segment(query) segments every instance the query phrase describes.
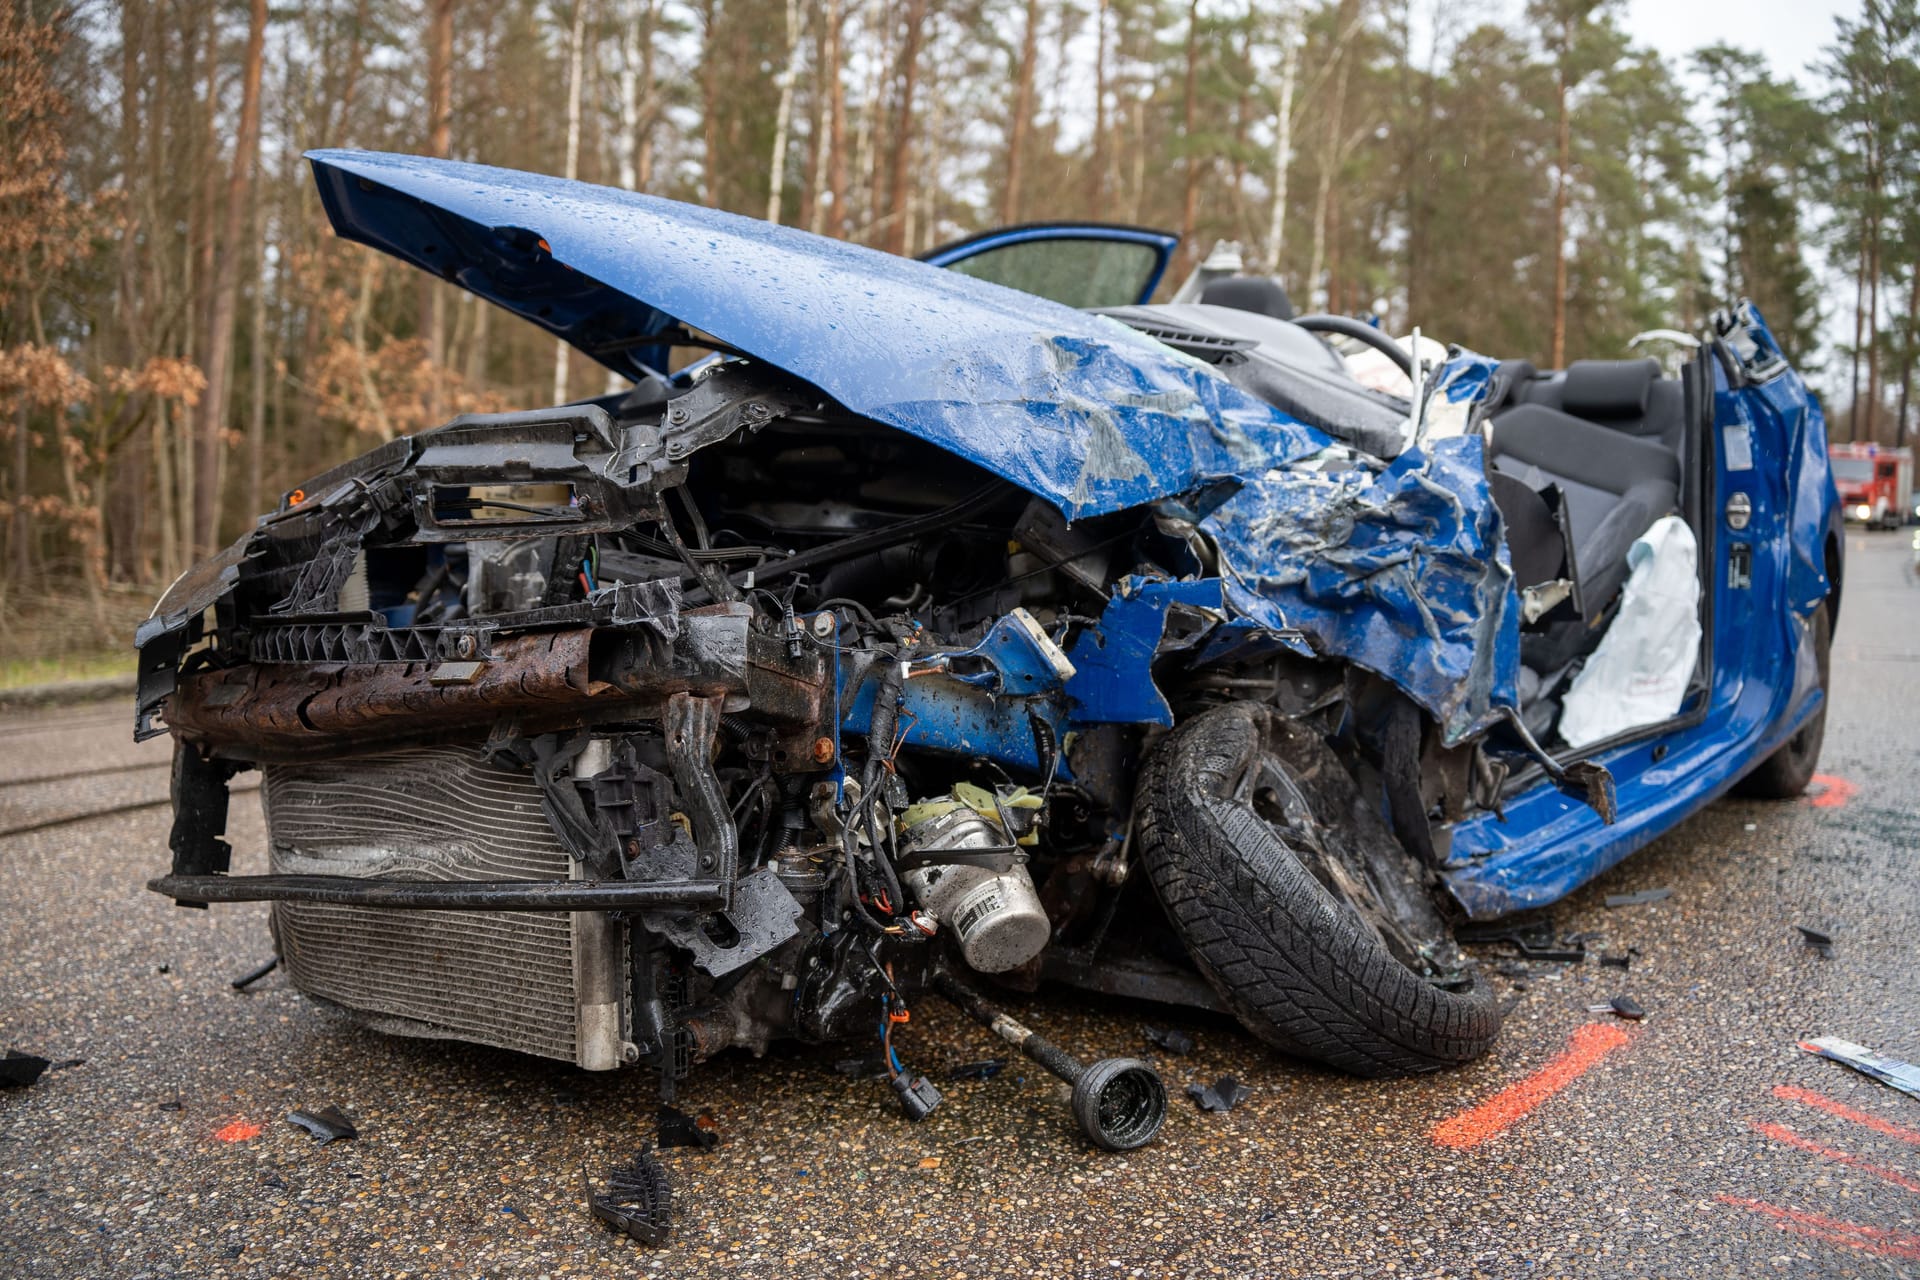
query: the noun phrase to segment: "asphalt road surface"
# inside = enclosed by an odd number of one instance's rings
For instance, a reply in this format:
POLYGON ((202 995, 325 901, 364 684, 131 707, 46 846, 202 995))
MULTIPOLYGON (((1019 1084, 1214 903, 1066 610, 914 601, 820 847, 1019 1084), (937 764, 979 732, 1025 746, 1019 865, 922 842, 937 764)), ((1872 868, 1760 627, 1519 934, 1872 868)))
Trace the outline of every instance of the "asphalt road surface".
MULTIPOLYGON (((940 1080, 948 1100, 925 1124, 907 1125, 884 1084, 836 1075, 836 1048, 722 1057, 686 1082, 683 1105, 710 1113, 723 1141, 713 1152, 665 1151, 681 1212, 671 1244, 652 1250, 608 1233, 582 1210, 581 1168, 599 1173, 653 1135, 653 1080, 637 1072, 594 1075, 503 1052, 379 1037, 304 1002, 277 972, 243 995, 227 985, 270 955, 263 905, 178 910, 141 887, 165 863, 162 796, 166 744, 134 746, 120 708, 68 708, 0 719, 0 1040, 0 1045, 78 1063, 0 1095, 0 1274, 11 1277, 936 1275, 941 1276, 1920 1276, 1920 1103, 1796 1048, 1798 1038, 1827 1033, 1920 1061, 1920 593, 1907 534, 1852 538, 1820 795, 1794 803, 1720 802, 1557 908, 1561 931, 1590 933, 1593 952, 1637 950, 1629 968, 1532 964, 1496 979, 1511 1008, 1497 1050, 1466 1070, 1407 1082, 1358 1082, 1275 1057, 1225 1021, 1060 996, 1015 1003, 1026 1018, 1087 1058, 1143 1050, 1141 1024, 1178 1025, 1198 1042, 1190 1057, 1156 1056, 1177 1097, 1159 1143, 1127 1157, 1090 1151, 1073 1129, 1056 1083, 1016 1062, 993 1081, 946 1083, 944 1071, 997 1049, 938 1001, 924 1000, 899 1042, 907 1059, 940 1080), (361 1137, 320 1147, 284 1115, 328 1104, 358 1119, 361 1137), (1253 1089, 1229 1114, 1203 1114, 1177 1090, 1230 1073, 1253 1089), (1624 993, 1648 1010, 1638 1025, 1588 1013, 1586 1006, 1624 993), (1662 902, 1608 910, 1606 895, 1671 886, 1662 902), (1804 945, 1796 924, 1832 933, 1831 960, 1804 945)), ((235 802, 237 870, 258 869, 263 831, 255 804, 235 802)))

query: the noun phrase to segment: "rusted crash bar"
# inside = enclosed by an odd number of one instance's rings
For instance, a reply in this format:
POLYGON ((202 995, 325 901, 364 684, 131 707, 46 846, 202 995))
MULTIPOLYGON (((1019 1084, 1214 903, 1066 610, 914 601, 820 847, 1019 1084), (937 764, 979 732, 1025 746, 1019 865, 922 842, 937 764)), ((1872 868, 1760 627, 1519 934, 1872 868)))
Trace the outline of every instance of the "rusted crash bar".
POLYGON ((653 883, 616 881, 471 881, 431 882, 316 875, 272 875, 242 876, 177 874, 149 880, 148 889, 186 903, 266 901, 314 902, 374 908, 515 911, 581 911, 670 908, 709 908, 725 905, 724 887, 716 880, 653 883))

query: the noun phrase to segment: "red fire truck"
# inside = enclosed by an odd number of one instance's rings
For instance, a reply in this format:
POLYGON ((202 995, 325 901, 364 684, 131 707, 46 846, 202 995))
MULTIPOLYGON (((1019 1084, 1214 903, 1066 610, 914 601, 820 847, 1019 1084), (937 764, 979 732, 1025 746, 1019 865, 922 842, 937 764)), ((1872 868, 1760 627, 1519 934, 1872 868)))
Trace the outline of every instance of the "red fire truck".
POLYGON ((1910 447, 1891 448, 1872 444, 1839 443, 1828 446, 1832 472, 1846 518, 1874 528, 1894 528, 1920 516, 1913 494, 1913 456, 1910 447))

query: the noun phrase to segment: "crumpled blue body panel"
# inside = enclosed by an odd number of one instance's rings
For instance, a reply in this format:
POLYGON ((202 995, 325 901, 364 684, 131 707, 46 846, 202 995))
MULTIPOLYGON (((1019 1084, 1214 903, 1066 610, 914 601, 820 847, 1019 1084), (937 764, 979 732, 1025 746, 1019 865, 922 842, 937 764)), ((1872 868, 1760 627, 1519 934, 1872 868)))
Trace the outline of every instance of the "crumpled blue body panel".
POLYGON ((1398 685, 1435 716, 1450 744, 1489 724, 1496 706, 1515 704, 1520 620, 1502 527, 1482 471, 1482 442, 1475 436, 1444 439, 1409 450, 1380 474, 1359 467, 1335 472, 1277 471, 1255 478, 1201 523, 1220 546, 1229 604, 1246 617, 1303 631, 1318 651, 1337 653, 1398 685))

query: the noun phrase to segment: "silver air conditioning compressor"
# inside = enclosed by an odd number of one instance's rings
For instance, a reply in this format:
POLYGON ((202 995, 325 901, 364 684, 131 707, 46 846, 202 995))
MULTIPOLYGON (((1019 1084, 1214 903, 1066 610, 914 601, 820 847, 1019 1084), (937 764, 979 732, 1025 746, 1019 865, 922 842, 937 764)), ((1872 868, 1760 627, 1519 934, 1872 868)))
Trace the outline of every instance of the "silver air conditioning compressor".
POLYGON ((1017 968, 1041 954, 1052 930, 1026 867, 1027 855, 1017 842, 1036 815, 1042 800, 1019 789, 998 796, 970 783, 959 783, 949 797, 913 804, 902 813, 899 868, 902 882, 920 905, 954 934, 966 963, 977 972, 996 973, 1017 968))

